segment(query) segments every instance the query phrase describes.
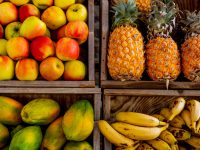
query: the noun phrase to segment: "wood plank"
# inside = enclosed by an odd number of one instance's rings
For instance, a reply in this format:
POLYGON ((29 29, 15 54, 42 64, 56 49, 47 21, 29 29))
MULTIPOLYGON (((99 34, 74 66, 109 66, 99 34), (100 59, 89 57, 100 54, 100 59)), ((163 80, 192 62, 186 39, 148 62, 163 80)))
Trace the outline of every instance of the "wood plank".
POLYGON ((111 103, 111 97, 108 95, 104 95, 103 104, 103 117, 105 120, 109 120, 110 118, 111 103))
POLYGON ((93 134, 93 149, 96 150, 101 150, 100 145, 101 141, 100 140, 100 131, 99 131, 97 122, 96 122, 94 127, 93 134))
POLYGON ((95 66, 94 59, 95 55, 94 50, 94 32, 89 32, 88 47, 88 69, 87 67, 88 71, 89 75, 88 73, 89 79, 90 81, 94 81, 95 79, 95 66))
POLYGON ((94 97, 94 101, 95 99, 94 103, 95 115, 95 119, 96 121, 100 120, 101 113, 102 107, 101 94, 100 92, 99 94, 95 94, 94 97))

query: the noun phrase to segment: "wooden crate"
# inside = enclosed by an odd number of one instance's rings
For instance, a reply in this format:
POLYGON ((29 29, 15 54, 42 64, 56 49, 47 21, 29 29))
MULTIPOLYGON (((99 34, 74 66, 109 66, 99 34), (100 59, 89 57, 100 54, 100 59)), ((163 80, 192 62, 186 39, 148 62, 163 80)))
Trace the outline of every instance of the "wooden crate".
MULTIPOLYGON (((100 120, 101 108, 101 90, 97 88, 83 88, 85 89, 77 88, 69 88, 71 89, 63 88, 0 88, 0 96, 7 96, 15 99, 23 104, 25 104, 29 101, 30 101, 36 98, 50 98, 56 101, 60 104, 61 107, 61 111, 60 115, 64 115, 65 111, 70 107, 70 105, 76 101, 81 100, 89 100, 93 106, 94 110, 94 114, 95 120, 100 120)), ((100 134, 98 130, 97 124, 95 121, 95 126, 93 132, 87 140, 88 141, 93 145, 93 149, 96 150, 100 150, 100 134)))
MULTIPOLYGON (((118 112, 122 111, 122 108, 127 110, 128 111, 141 112, 139 113, 152 114, 158 112, 161 108, 165 107, 169 106, 168 105, 174 98, 182 96, 186 98, 187 99, 194 98, 198 100, 200 100, 200 91, 198 90, 148 90, 144 90, 124 89, 105 89, 104 91, 103 104, 103 117, 105 120, 112 121, 114 120, 114 115, 118 112), (115 99, 115 96, 122 96, 120 99, 115 99), (122 104, 122 98, 123 97, 124 101, 122 104), (118 108, 115 104, 114 103, 118 104, 118 108), (124 98, 127 97, 127 99, 124 98)), ((109 142, 104 138, 104 150, 112 150, 113 148, 111 143, 109 142)))
MULTIPOLYGON (((95 74, 94 51, 94 0, 88 0, 84 3, 87 5, 88 15, 88 24, 87 22, 89 29, 89 36, 87 42, 80 46, 84 48, 82 50, 81 48, 80 59, 82 62, 83 60, 87 67, 87 73, 86 78, 82 81, 65 81, 62 79, 61 79, 57 81, 47 81, 43 79, 40 79, 40 77, 35 81, 20 81, 15 78, 14 80, 6 81, 0 81, 0 87, 58 87, 65 88, 63 87, 78 88, 82 88, 95 87, 95 74)), ((1 70, 0 72, 1 74, 1 70)))
MULTIPOLYGON (((107 50, 109 37, 110 31, 111 19, 112 21, 109 11, 110 5, 110 1, 108 0, 102 0, 100 6, 101 4, 101 80, 101 87, 106 89, 107 88, 125 88, 146 89, 167 89, 166 82, 162 81, 152 81, 145 72, 141 81, 116 81, 111 78, 108 71, 107 64, 107 50)), ((168 88, 171 89, 200 89, 200 83, 192 82, 189 81, 181 74, 177 80, 175 81, 170 81, 169 84, 168 88)), ((176 3, 178 3, 181 10, 187 9, 190 10, 194 10, 199 9, 200 11, 200 4, 199 0, 175 0, 176 3)))

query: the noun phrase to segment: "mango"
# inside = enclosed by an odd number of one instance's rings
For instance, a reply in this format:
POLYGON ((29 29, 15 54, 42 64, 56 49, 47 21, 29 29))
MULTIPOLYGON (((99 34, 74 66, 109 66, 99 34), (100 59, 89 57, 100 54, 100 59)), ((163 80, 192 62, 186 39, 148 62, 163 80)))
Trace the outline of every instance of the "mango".
POLYGON ((50 123, 51 122, 56 119, 60 112, 60 108, 59 104, 55 101, 51 99, 34 99, 25 105, 22 110, 21 113, 22 120, 26 123, 36 125, 46 125, 50 123))
POLYGON ((2 124, 0 122, 0 148, 4 147, 7 143, 9 138, 9 132, 7 128, 2 124))
POLYGON ((23 105, 17 101, 11 98, 3 96, 0 96, 0 123, 2 123, 6 125, 17 125, 21 123, 22 121, 20 114, 20 113, 22 109, 23 105))
POLYGON ((91 145, 87 142, 85 141, 81 141, 83 142, 71 142, 66 144, 64 148, 64 150, 92 150, 93 149, 91 145))
POLYGON ((78 141, 82 141, 86 139, 92 132, 94 127, 94 113, 93 108, 89 101, 87 100, 82 100, 75 102, 66 112, 63 118, 62 125, 63 130, 65 135, 68 141, 69 140, 78 141))
POLYGON ((43 139, 41 150, 60 150, 62 148, 66 141, 66 138, 63 131, 62 126, 62 121, 63 117, 59 117, 59 118, 55 120, 55 121, 51 123, 47 129, 43 139))
POLYGON ((19 131, 25 127, 23 125, 19 125, 17 126, 13 129, 11 130, 10 134, 11 138, 19 131))
POLYGON ((39 126, 28 126, 30 127, 26 127, 17 132, 13 137, 10 144, 9 149, 10 150, 39 150, 40 146, 42 142, 42 132, 39 126))

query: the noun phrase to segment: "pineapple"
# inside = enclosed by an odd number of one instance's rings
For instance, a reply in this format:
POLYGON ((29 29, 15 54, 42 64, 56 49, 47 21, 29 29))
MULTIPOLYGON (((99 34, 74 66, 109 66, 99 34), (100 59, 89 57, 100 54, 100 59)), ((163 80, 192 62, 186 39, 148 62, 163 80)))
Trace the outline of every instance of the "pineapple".
POLYGON ((180 54, 177 45, 173 39, 170 36, 175 26, 175 21, 177 10, 175 3, 171 1, 167 3, 163 3, 162 1, 158 0, 153 0, 152 7, 153 11, 149 13, 148 18, 146 22, 148 26, 148 38, 149 40, 146 46, 146 55, 147 59, 146 62, 147 68, 147 72, 149 76, 152 80, 167 80, 165 81, 173 80, 177 79, 181 71, 180 60, 180 54))
POLYGON ((199 82, 200 80, 200 10, 199 12, 195 12, 197 11, 190 13, 192 12, 187 11, 186 14, 186 18, 185 18, 181 20, 182 26, 182 30, 186 33, 185 40, 181 47, 182 55, 182 70, 184 74, 185 77, 190 80, 199 82))
POLYGON ((136 27, 135 23, 139 14, 136 5, 135 0, 130 0, 126 3, 122 2, 115 6, 113 6, 113 10, 114 14, 112 28, 114 29, 109 38, 108 51, 107 60, 108 60, 107 64, 109 72, 111 76, 114 80, 119 80, 123 81, 128 80, 140 80, 141 77, 145 67, 144 48, 143 38, 141 34, 136 27))
MULTIPOLYGON (((140 11, 144 13, 146 13, 150 11, 151 9, 151 0, 136 0, 136 3, 139 10, 140 11)), ((127 2, 129 0, 112 0, 112 5, 116 5, 123 1, 123 2, 127 2)))

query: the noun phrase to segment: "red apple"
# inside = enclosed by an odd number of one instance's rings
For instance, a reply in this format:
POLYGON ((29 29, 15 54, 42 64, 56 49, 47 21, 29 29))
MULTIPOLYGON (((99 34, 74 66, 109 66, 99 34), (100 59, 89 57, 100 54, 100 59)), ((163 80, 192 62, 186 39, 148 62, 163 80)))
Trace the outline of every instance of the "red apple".
POLYGON ((15 69, 15 73, 18 80, 36 80, 38 76, 39 69, 38 68, 38 64, 35 60, 30 58, 25 58, 27 59, 22 59, 17 62, 15 69))
POLYGON ((83 21, 71 21, 73 22, 69 22, 66 27, 65 30, 65 36, 71 38, 76 39, 80 45, 81 44, 83 43, 87 40, 89 32, 87 24, 83 21))
POLYGON ((0 25, 0 38, 3 38, 4 34, 4 30, 1 24, 0 25))
POLYGON ((65 63, 65 68, 63 76, 65 80, 83 80, 85 78, 86 72, 86 67, 84 63, 78 60, 71 60, 73 61, 69 61, 65 63))
POLYGON ((40 67, 40 73, 43 78, 50 81, 57 80, 61 77, 64 71, 64 65, 61 60, 55 57, 49 57, 47 58, 41 62, 40 67))
POLYGON ((57 40, 59 40, 61 38, 66 37, 65 34, 65 30, 67 29, 65 29, 67 25, 63 25, 65 26, 60 27, 57 32, 57 40))
POLYGON ((5 25, 9 24, 10 23, 18 20, 18 11, 15 5, 9 2, 4 2, 0 4, 0 24, 5 25))
POLYGON ((7 56, 0 56, 0 69, 1 71, 0 76, 0 80, 11 80, 14 76, 14 61, 10 58, 7 56))
POLYGON ((49 37, 45 36, 41 36, 36 38, 31 42, 30 47, 31 53, 34 58, 39 61, 41 61, 50 56, 53 56, 55 54, 54 45, 52 41, 49 37))
POLYGON ((31 16, 35 16, 39 18, 40 18, 40 12, 38 8, 32 4, 26 4, 22 6, 19 8, 19 14, 20 22, 22 22, 27 18, 31 16))
POLYGON ((6 48, 8 55, 8 56, 14 60, 17 60, 28 57, 29 55, 29 44, 27 40, 25 38, 21 37, 16 37, 9 39, 7 43, 6 48))
POLYGON ((62 38, 57 42, 56 47, 56 56, 60 59, 64 61, 75 60, 79 57, 80 49, 78 42, 70 38, 63 37, 65 38, 62 38))

